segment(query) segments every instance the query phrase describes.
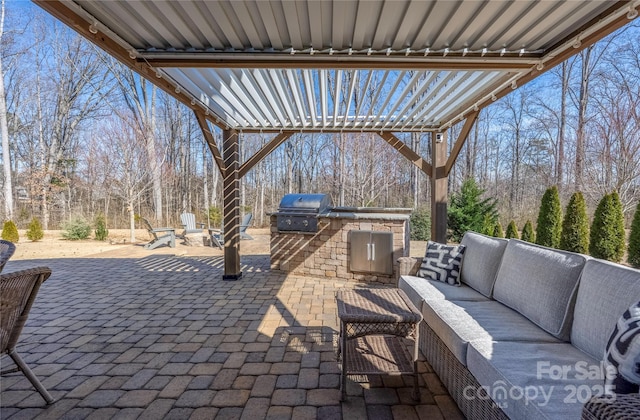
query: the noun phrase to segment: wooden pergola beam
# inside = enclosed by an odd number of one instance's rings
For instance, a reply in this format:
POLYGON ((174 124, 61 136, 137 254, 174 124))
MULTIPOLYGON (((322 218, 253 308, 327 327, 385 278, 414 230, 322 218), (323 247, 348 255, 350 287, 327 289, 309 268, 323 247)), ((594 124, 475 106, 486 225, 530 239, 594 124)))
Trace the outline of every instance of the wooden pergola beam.
MULTIPOLYGON (((535 79, 544 73, 590 46, 629 23, 629 20, 626 15, 622 15, 585 37, 580 37, 580 44, 576 47, 566 49, 544 62, 543 68, 533 67, 527 75, 518 79, 518 85, 521 86, 535 79)), ((499 99, 512 92, 513 88, 509 86, 495 93, 495 98, 499 99)), ((624 1, 612 2, 612 6, 605 12, 605 15, 616 8, 624 6, 624 1)), ((477 105, 481 108, 488 106, 491 102, 477 105)), ((640 4, 634 8, 640 13, 640 4)), ((569 40, 575 39, 575 36, 566 38, 569 40)), ((593 22, 590 22, 584 26, 589 27, 593 22)))
POLYGON ((462 129, 454 145, 446 162, 445 167, 445 175, 448 176, 451 170, 457 159, 462 148, 466 142, 468 135, 479 115, 480 111, 479 110, 473 112, 468 116, 462 129))
POLYGON ((209 126, 205 115, 199 110, 194 111, 195 115, 204 137, 207 144, 213 156, 215 162, 223 178, 225 177, 226 167, 223 158, 217 145, 213 134, 209 126))
POLYGON ((176 59, 176 53, 172 53, 172 58, 155 56, 163 53, 142 53, 138 61, 148 63, 154 67, 171 68, 231 68, 286 69, 290 68, 303 69, 332 69, 339 68, 343 69, 408 70, 488 70, 511 71, 516 72, 530 69, 541 57, 534 56, 524 59, 512 58, 514 59, 503 58, 492 60, 486 57, 471 58, 453 57, 444 59, 439 57, 419 58, 370 57, 366 59, 353 56, 321 55, 306 56, 302 55, 278 54, 276 59, 273 53, 265 54, 262 58, 259 53, 216 53, 212 55, 203 52, 201 57, 197 57, 192 53, 183 53, 184 57, 176 59))
POLYGON ((247 160, 240 166, 239 173, 239 177, 242 178, 256 165, 294 134, 295 133, 291 131, 287 131, 281 133, 276 136, 266 144, 257 152, 247 160))
POLYGON ((380 137, 393 147, 399 152, 408 160, 417 167, 428 176, 432 176, 432 167, 429 163, 393 134, 389 132, 381 132, 383 133, 378 133, 380 137))

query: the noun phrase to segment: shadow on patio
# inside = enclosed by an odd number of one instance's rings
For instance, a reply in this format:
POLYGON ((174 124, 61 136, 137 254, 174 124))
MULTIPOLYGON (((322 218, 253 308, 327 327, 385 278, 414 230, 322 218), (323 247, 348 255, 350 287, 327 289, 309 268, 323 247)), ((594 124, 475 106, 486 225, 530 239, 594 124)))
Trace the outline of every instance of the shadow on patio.
MULTIPOLYGON (((17 348, 19 352, 57 401, 48 407, 24 376, 18 373, 1 377, 0 413, 2 419, 48 418, 133 418, 148 419, 171 418, 250 418, 339 419, 368 418, 429 419, 462 417, 428 364, 420 363, 421 404, 411 400, 411 377, 351 377, 347 389, 350 398, 344 403, 339 402, 339 370, 335 354, 338 327, 335 290, 357 284, 334 279, 288 276, 270 269, 267 254, 242 257, 243 278, 236 282, 222 282, 222 256, 179 256, 154 254, 139 258, 89 258, 10 261, 5 268, 6 272, 42 265, 49 266, 54 273, 41 289, 17 348)), ((11 364, 10 359, 3 355, 2 364, 11 364)))

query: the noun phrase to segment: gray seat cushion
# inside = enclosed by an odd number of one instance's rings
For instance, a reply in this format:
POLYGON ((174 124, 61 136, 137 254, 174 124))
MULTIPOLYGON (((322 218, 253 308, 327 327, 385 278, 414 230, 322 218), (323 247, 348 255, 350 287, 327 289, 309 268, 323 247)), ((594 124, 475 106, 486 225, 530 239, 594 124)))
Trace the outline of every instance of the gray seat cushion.
POLYGON ((605 349, 617 321, 624 312, 634 303, 640 301, 640 271, 612 263, 600 260, 590 259, 586 264, 583 271, 577 295, 571 332, 571 342, 577 347, 598 360, 603 358, 605 349))
POLYGON ((422 311, 424 319, 454 355, 463 365, 467 364, 466 356, 468 343, 474 341, 494 341, 498 340, 527 342, 532 341, 561 343, 560 341, 544 331, 516 312, 496 301, 457 301, 435 300, 423 304, 422 311))
POLYGON ((573 306, 580 276, 586 260, 584 256, 578 254, 551 249, 511 238, 506 247, 493 291, 493 298, 517 311, 551 334, 565 341, 569 341, 569 336, 573 314, 573 306))
POLYGON ((429 302, 435 300, 460 300, 483 301, 490 300, 478 292, 469 287, 464 285, 456 286, 415 276, 410 276, 406 275, 400 277, 398 284, 399 288, 404 291, 417 308, 422 308, 422 302, 425 301, 429 302))
POLYGON ((489 237, 472 231, 467 231, 463 237, 461 243, 467 247, 463 258, 461 272, 461 282, 468 285, 482 294, 487 297, 491 297, 492 291, 505 248, 509 240, 504 239, 489 237))
MULTIPOLYGON (((605 377, 591 369, 599 369, 599 362, 567 343, 483 342, 469 343, 467 357, 468 369, 493 398, 492 398, 511 419, 580 419, 583 403, 593 395, 601 393, 605 377), (521 389, 527 397, 522 397, 521 389), (564 366, 565 374, 560 373, 564 366)), ((464 394, 474 398, 475 389, 467 389, 464 394)))

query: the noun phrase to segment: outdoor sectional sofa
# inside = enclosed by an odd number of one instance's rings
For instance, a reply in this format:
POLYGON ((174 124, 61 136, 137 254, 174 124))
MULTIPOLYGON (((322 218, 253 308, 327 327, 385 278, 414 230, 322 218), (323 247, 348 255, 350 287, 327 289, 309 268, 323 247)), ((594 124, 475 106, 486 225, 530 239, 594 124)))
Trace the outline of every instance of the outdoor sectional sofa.
MULTIPOLYGON (((422 312, 424 318, 420 326, 420 349, 464 414, 471 419, 503 418, 522 419, 580 419, 585 402, 604 390, 604 380, 601 365, 607 343, 619 318, 631 305, 640 301, 640 271, 582 255, 548 248, 521 241, 492 238, 468 231, 460 242, 466 246, 460 270, 461 285, 457 286, 416 276, 422 258, 400 257, 400 275, 398 285, 422 312)), ((595 398, 590 402, 608 418, 615 407, 636 410, 630 418, 640 415, 640 395, 633 394, 616 399, 614 403, 595 398)))

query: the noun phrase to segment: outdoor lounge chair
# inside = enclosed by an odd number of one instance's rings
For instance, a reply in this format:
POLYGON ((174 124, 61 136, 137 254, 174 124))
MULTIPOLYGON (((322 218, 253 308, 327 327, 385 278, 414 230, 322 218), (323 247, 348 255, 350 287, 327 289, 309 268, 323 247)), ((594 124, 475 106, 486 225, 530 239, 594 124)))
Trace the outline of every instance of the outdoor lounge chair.
POLYGON ((15 363, 17 367, 0 372, 3 374, 20 371, 22 372, 49 405, 55 401, 18 354, 15 348, 41 284, 50 276, 51 272, 48 267, 38 267, 0 275, 0 342, 2 353, 8 354, 15 363))
POLYGON ((151 250, 163 245, 167 245, 172 248, 175 248, 175 239, 176 237, 174 228, 165 227, 161 228, 153 228, 148 220, 144 218, 141 218, 147 229, 149 233, 154 239, 143 247, 150 250, 151 250), (164 234, 158 237, 158 233, 164 234))
POLYGON ((0 273, 7 261, 11 258, 15 251, 15 246, 12 242, 4 240, 0 240, 0 273))
MULTIPOLYGON (((224 241, 224 230, 209 229, 209 233, 211 238, 211 245, 214 246, 214 245, 221 249, 222 249, 224 241)), ((252 240, 255 239, 246 232, 246 231, 250 224, 252 219, 252 213, 249 213, 244 216, 240 226, 240 239, 252 240)))
POLYGON ((183 236, 188 234, 195 233, 202 233, 204 227, 204 223, 196 223, 194 214, 185 212, 186 213, 182 213, 180 217, 182 225, 184 229, 183 236), (199 225, 200 227, 199 229, 195 226, 199 225))

